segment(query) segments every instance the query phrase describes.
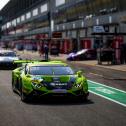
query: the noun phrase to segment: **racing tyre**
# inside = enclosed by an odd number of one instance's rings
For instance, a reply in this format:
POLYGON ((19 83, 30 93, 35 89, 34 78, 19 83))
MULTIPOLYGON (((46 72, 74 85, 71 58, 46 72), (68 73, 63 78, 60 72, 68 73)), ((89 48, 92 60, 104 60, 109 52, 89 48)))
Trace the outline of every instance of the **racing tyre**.
POLYGON ((28 100, 28 96, 26 96, 25 92, 24 94, 21 88, 21 95, 20 93, 21 101, 26 102, 28 102, 29 98, 28 100))
POLYGON ((15 94, 16 92, 14 84, 15 85, 14 83, 14 79, 12 77, 12 89, 15 94))
POLYGON ((80 99, 83 101, 88 101, 89 92, 85 94, 84 92, 83 97, 82 95, 80 99))
POLYGON ((25 93, 23 93, 22 83, 21 85, 20 92, 21 101, 26 102, 28 102, 29 99, 28 96, 27 97, 25 93))

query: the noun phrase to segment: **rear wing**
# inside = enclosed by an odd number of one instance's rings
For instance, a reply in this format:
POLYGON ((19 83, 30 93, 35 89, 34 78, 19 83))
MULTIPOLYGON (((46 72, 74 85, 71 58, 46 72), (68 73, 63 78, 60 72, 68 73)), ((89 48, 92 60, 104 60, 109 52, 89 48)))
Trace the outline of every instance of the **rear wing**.
POLYGON ((37 60, 14 60, 13 63, 16 64, 18 64, 29 63, 40 62, 37 60))
POLYGON ((13 63, 15 65, 18 67, 22 67, 21 66, 26 64, 29 63, 35 63, 44 62, 57 63, 64 63, 61 61, 56 61, 42 60, 14 60, 13 63))
POLYGON ((57 60, 56 61, 54 60, 55 61, 51 60, 53 61, 47 60, 14 60, 14 62, 12 63, 17 64, 29 63, 40 62, 45 62, 58 63, 63 63, 63 61, 57 60))
POLYGON ((18 67, 20 67, 28 63, 41 62, 38 60, 14 60, 13 63, 15 65, 18 67))

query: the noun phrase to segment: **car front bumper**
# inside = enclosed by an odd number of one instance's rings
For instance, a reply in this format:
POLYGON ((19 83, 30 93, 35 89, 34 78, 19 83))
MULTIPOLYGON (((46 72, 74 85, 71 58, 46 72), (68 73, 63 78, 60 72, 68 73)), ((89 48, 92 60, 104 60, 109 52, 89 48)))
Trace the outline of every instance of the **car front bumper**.
POLYGON ((34 89, 27 94, 32 97, 32 96, 35 97, 83 97, 87 98, 89 94, 89 92, 85 93, 82 89, 75 89, 77 90, 73 89, 68 90, 64 89, 60 89, 46 90, 42 90, 34 89))

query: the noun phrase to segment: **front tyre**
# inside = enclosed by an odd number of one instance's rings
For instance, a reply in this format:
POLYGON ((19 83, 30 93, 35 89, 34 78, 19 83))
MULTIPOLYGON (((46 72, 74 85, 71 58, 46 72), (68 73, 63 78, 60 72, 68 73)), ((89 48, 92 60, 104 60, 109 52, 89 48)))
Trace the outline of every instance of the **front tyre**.
POLYGON ((12 79, 12 89, 15 94, 16 92, 14 80, 13 76, 12 79))
POLYGON ((87 101, 88 101, 89 92, 85 93, 80 97, 82 99, 80 100, 87 101))
POLYGON ((28 101, 28 97, 21 91, 21 95, 20 98, 21 96, 21 101, 26 102, 28 101))
POLYGON ((21 100, 21 101, 26 102, 28 102, 29 99, 27 95, 23 92, 23 87, 21 82, 20 94, 21 100))

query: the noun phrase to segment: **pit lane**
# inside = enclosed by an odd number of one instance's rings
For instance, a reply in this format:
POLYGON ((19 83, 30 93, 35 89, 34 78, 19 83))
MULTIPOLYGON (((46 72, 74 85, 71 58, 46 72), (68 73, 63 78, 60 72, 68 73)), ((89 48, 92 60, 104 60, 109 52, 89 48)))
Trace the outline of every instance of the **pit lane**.
MULTIPOLYGON (((34 126, 107 126, 117 126, 121 125, 122 126, 126 126, 126 119, 125 121, 126 113, 126 108, 120 105, 103 98, 90 93, 89 100, 88 102, 77 102, 72 100, 56 99, 50 99, 42 101, 34 101, 28 104, 21 102, 19 95, 16 94, 12 92, 11 85, 11 70, 0 70, 0 126, 29 126, 27 125, 34 126)), ((89 74, 86 71, 85 75, 89 77, 88 78, 97 82, 101 82, 106 84, 111 85, 117 88, 117 87, 121 89, 125 89, 125 86, 121 86, 125 84, 125 81, 116 81, 116 85, 114 80, 109 80, 89 74), (117 85, 118 82, 118 87, 117 85)))

